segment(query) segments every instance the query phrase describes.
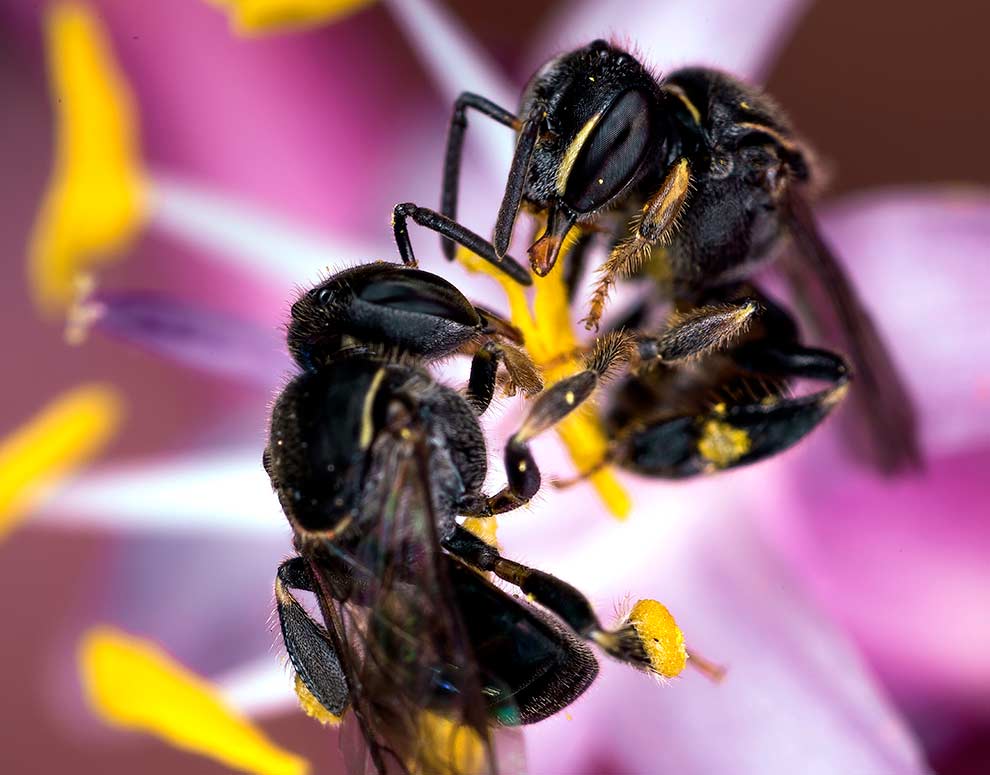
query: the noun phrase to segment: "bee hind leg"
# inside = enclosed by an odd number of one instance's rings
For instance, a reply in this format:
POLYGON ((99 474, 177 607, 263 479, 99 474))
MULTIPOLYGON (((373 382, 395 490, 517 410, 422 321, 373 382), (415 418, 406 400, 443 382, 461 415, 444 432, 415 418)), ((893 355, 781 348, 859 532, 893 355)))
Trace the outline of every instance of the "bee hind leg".
POLYGON ((337 725, 350 702, 348 684, 336 650, 326 629, 315 621, 289 590, 314 591, 314 585, 306 561, 299 556, 283 562, 277 572, 275 587, 276 604, 283 640, 296 676, 295 689, 302 707, 307 714, 326 724, 337 725))

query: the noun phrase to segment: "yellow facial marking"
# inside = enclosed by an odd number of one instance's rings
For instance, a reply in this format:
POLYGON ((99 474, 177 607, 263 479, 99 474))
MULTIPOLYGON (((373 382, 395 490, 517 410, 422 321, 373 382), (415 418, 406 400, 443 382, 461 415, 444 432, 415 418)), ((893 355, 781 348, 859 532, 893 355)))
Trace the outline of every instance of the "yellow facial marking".
POLYGON ((151 642, 133 637, 114 629, 102 627, 88 632, 80 644, 78 663, 82 682, 91 710, 107 723, 152 734, 178 748, 203 755, 234 769, 258 775, 301 775, 308 771, 308 764, 301 758, 275 745, 248 720, 226 705, 207 683, 178 664, 151 642))
POLYGON ((374 0, 207 0, 212 4, 225 10, 235 31, 241 34, 254 35, 291 29, 304 29, 338 21, 371 5, 374 0))
POLYGON ((30 240, 28 274, 35 301, 46 314, 62 313, 72 302, 77 292, 76 278, 125 251, 146 217, 146 179, 140 161, 136 113, 130 91, 113 58, 109 42, 96 17, 83 5, 66 3, 53 6, 46 16, 46 43, 52 99, 56 115, 55 159, 53 172, 30 240))
MULTIPOLYGON (((544 277, 534 277, 534 295, 531 309, 523 287, 462 247, 458 252, 458 258, 469 270, 482 272, 491 276, 500 283, 508 299, 512 322, 523 334, 526 351, 543 373, 546 386, 584 370, 584 365, 579 359, 581 348, 575 335, 564 280, 565 272, 558 268, 544 277)), ((578 471, 596 470, 588 479, 613 515, 620 518, 626 517, 631 509, 631 501, 609 467, 600 467, 600 462, 608 456, 608 440, 593 406, 587 405, 574 411, 555 427, 578 471)), ((576 239, 577 229, 572 229, 561 249, 559 261, 564 262, 576 239)))
MULTIPOLYGON (((373 441, 374 427, 372 412, 375 398, 386 373, 384 369, 379 369, 375 374, 364 398, 362 409, 359 442, 359 448, 366 451, 373 441)), ((403 428, 404 433, 408 433, 408 429, 403 428)))
POLYGON ((687 657, 683 634, 668 609, 656 600, 639 600, 629 614, 628 621, 633 627, 649 657, 651 669, 662 676, 671 678, 680 674, 686 665, 687 657))
POLYGON ((709 419, 705 424, 698 445, 698 450, 702 457, 718 469, 725 468, 734 463, 746 454, 751 449, 751 439, 745 430, 735 428, 727 423, 709 419))
POLYGON ((469 775, 483 771, 486 755, 485 742, 475 729, 458 724, 446 717, 429 711, 422 711, 419 718, 419 747, 416 754, 417 761, 410 763, 410 770, 417 775, 469 775))
POLYGON ((558 171, 557 180, 557 190, 560 195, 564 193, 569 175, 578 155, 591 132, 601 117, 601 114, 596 114, 586 122, 567 148, 558 171))
POLYGON ((342 722, 342 717, 335 715, 325 708, 314 696, 300 677, 296 674, 294 684, 294 688, 298 698, 300 706, 305 713, 316 720, 320 723, 327 726, 337 726, 342 722))
POLYGON ((122 401, 116 392, 105 386, 87 385, 64 394, 27 423, 0 441, 0 539, 15 527, 49 486, 93 458, 102 450, 118 429, 122 414, 122 401))

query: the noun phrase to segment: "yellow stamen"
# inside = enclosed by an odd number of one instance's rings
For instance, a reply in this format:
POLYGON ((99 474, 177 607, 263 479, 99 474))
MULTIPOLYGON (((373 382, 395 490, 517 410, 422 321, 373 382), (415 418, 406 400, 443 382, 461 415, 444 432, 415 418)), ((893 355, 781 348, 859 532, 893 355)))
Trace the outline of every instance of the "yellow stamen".
POLYGON ((201 754, 240 771, 262 775, 301 775, 308 771, 308 764, 301 758, 275 745, 253 724, 224 703, 207 683, 178 664, 151 642, 109 628, 101 627, 89 631, 81 643, 78 657, 82 683, 93 711, 107 723, 152 734, 179 748, 201 754))
POLYGON ((680 674, 686 665, 687 657, 683 634, 668 609, 656 600, 640 600, 635 605, 629 615, 629 620, 647 653, 653 670, 661 676, 671 678, 680 674))
POLYGON ((119 427, 123 405, 117 393, 106 386, 86 385, 64 394, 27 423, 0 442, 0 538, 10 531, 29 511, 40 495, 56 480, 67 475, 99 453, 119 427))
MULTIPOLYGON (((524 337, 526 350, 535 363, 542 368, 546 387, 581 370, 585 367, 578 358, 581 348, 574 333, 562 267, 558 266, 544 278, 534 277, 534 296, 531 310, 523 287, 486 262, 462 248, 458 253, 459 260, 469 269, 490 275, 500 283, 508 299, 512 322, 519 328, 524 337)), ((618 518, 626 518, 631 508, 631 501, 609 467, 598 467, 607 454, 608 442, 597 414, 590 405, 585 405, 567 417, 555 429, 568 450, 578 471, 596 470, 589 479, 608 509, 618 518)), ((573 244, 573 228, 561 250, 558 261, 562 263, 573 244)))
POLYGON ((419 761, 411 766, 411 770, 418 775, 468 775, 482 771, 485 761, 485 744, 478 732, 470 727, 456 723, 447 717, 427 711, 420 713, 419 726, 419 750, 417 756, 419 761))
POLYGON ((313 27, 337 21, 371 5, 375 0, 209 0, 212 4, 225 9, 235 30, 243 35, 313 27))
POLYGON ((321 723, 327 726, 337 726, 342 722, 342 717, 335 715, 322 705, 310 691, 306 685, 297 674, 295 677, 294 687, 301 707, 306 714, 321 723))
POLYGON ((77 276, 123 252, 137 233, 146 215, 146 183, 140 163, 136 115, 130 91, 112 56, 110 44, 96 17, 83 5, 66 3, 53 6, 46 18, 46 36, 52 99, 56 113, 56 128, 54 170, 30 240, 28 274, 36 302, 48 315, 66 310, 77 293, 77 276))
POLYGON ((725 422, 714 420, 707 420, 704 426, 698 444, 698 452, 717 469, 725 468, 736 462, 750 450, 752 443, 748 434, 745 430, 736 428, 725 422))

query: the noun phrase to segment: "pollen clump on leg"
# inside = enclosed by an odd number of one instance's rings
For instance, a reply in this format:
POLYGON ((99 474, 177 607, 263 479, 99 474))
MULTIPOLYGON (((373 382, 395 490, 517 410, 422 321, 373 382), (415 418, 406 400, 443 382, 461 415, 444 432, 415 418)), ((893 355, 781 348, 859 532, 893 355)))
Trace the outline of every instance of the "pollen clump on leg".
MULTIPOLYGON (((544 277, 534 277, 534 297, 531 309, 523 287, 494 267, 463 248, 458 248, 458 260, 470 270, 482 272, 491 276, 501 284, 508 299, 512 323, 522 332, 527 353, 542 370, 546 387, 583 370, 585 366, 580 359, 580 344, 575 335, 561 267, 544 277)), ((567 449, 578 471, 595 471, 588 478, 611 513, 620 518, 625 518, 631 510, 630 498, 609 468, 600 466, 608 453, 608 441, 596 412, 591 406, 580 408, 557 425, 555 429, 567 449)), ((568 239, 561 250, 558 262, 563 262, 573 241, 568 239)))
POLYGON ((735 428, 728 423, 716 420, 707 420, 703 428, 698 444, 698 450, 702 457, 717 469, 727 468, 748 453, 752 444, 750 437, 745 430, 735 428))
POLYGON ((320 723, 327 726, 337 726, 342 722, 342 717, 333 714, 322 705, 310 691, 302 679, 296 674, 294 684, 294 688, 301 708, 306 714, 320 723))
POLYGON ((687 662, 687 653, 683 634, 668 609, 662 604, 654 600, 645 599, 637 602, 628 616, 628 624, 633 627, 649 659, 651 669, 659 675, 670 678, 677 676, 684 670, 687 662))
POLYGON ((375 0, 208 0, 213 4, 226 10, 236 31, 243 34, 254 34, 312 27, 340 20, 372 4, 375 0))
POLYGON ((46 18, 46 42, 52 98, 56 113, 55 159, 53 172, 30 240, 28 275, 36 303, 47 314, 62 313, 77 295, 77 277, 121 254, 134 238, 146 218, 147 186, 140 160, 136 112, 130 91, 112 55, 109 41, 97 18, 84 5, 66 3, 53 6, 46 18))
POLYGON ((206 756, 235 769, 257 775, 304 775, 310 768, 305 760, 275 745, 262 732, 225 703, 205 681, 178 664, 151 642, 101 626, 88 632, 81 643, 78 656, 81 679, 90 707, 103 720, 114 725, 150 733, 179 748, 206 756))
POLYGON ((119 428, 123 412, 121 397, 109 387, 98 385, 84 385, 62 395, 25 424, 0 441, 0 538, 10 531, 30 510, 33 505, 54 482, 67 475, 94 457, 103 449, 119 428))

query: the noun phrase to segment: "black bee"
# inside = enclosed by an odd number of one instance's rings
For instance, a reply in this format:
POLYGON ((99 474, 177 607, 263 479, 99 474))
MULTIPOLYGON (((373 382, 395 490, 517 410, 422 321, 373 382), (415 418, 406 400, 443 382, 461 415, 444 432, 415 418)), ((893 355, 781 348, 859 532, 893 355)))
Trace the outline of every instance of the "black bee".
MULTIPOLYGON (((836 328, 843 349, 849 351, 859 385, 855 392, 872 429, 873 455, 882 468, 893 469, 918 460, 913 409, 897 372, 868 315, 819 232, 806 200, 817 184, 812 156, 779 108, 766 95, 724 73, 706 68, 680 68, 659 81, 632 55, 600 39, 548 61, 529 81, 516 114, 472 93, 462 94, 456 102, 448 136, 441 211, 455 219, 460 158, 469 107, 519 132, 517 145, 493 236, 494 253, 505 254, 520 207, 546 218, 545 230, 528 251, 533 271, 542 276, 553 269, 566 234, 576 225, 581 236, 565 267, 572 287, 580 273, 587 248, 598 231, 610 234, 611 254, 600 268, 585 324, 597 329, 609 292, 618 278, 642 274, 654 280, 660 299, 680 307, 696 307, 700 298, 723 300, 737 294, 737 283, 780 252, 785 236, 791 236, 805 260, 792 268, 796 290, 808 304, 818 328, 836 328), (824 304, 814 291, 825 290, 824 304)), ((454 245, 443 240, 449 257, 454 245)))
MULTIPOLYGON (((448 281, 413 267, 378 262, 341 271, 300 296, 292 308, 287 338, 290 352, 302 370, 276 398, 263 463, 293 530, 297 556, 279 566, 275 600, 301 703, 315 716, 339 718, 349 710, 365 744, 351 764, 360 771, 367 755, 378 772, 495 772, 491 729, 536 722, 567 706, 593 682, 599 666, 586 640, 637 668, 662 671, 646 618, 629 619, 613 631, 602 626, 583 594, 559 579, 506 558, 460 523, 462 515, 484 519, 526 503, 540 487, 539 471, 524 444, 507 451, 508 485, 493 496, 481 492, 487 469, 486 443, 478 419, 492 400, 501 363, 518 342, 512 326, 471 303, 448 281), (463 394, 437 382, 427 369, 432 361, 465 351, 473 353, 469 382, 463 394), (323 623, 315 621, 293 595, 293 589, 315 593, 323 623), (527 599, 512 596, 489 581, 488 573, 518 588, 527 599), (455 734, 437 737, 445 723, 455 734)), ((399 221, 410 206, 397 207, 399 221)), ((509 376, 518 383, 521 367, 509 376)))

